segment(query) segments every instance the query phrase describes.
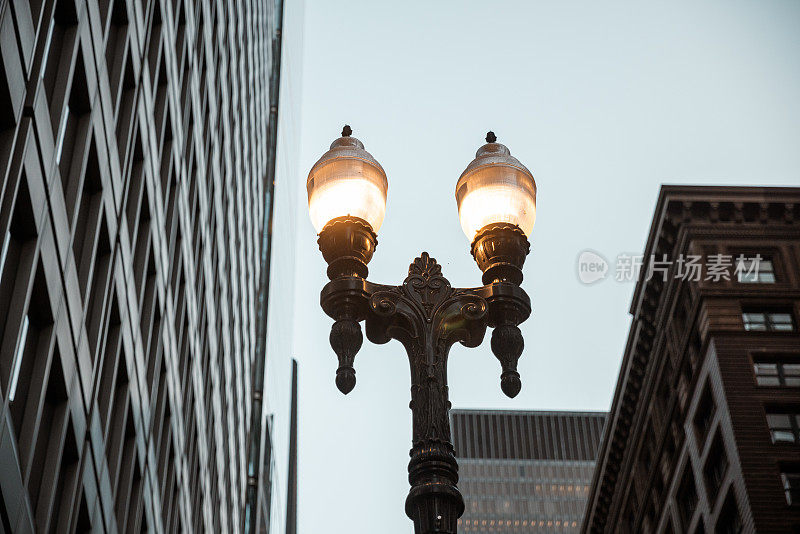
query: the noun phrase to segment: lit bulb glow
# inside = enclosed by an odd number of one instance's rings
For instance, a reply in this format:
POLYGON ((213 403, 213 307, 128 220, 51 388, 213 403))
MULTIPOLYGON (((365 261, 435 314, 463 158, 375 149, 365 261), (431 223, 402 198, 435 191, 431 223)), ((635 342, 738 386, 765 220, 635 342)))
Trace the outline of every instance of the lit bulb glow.
POLYGON ((377 233, 384 219, 386 202, 386 181, 384 176, 371 165, 361 160, 349 159, 340 159, 314 170, 313 183, 309 183, 309 210, 312 223, 318 234, 331 219, 343 216, 352 216, 361 218, 370 224, 373 231, 377 233))
POLYGON ((530 236, 536 217, 536 196, 535 187, 529 177, 523 176, 515 169, 507 167, 485 167, 472 174, 460 184, 457 193, 460 220, 464 233, 470 240, 474 239, 477 232, 487 225, 494 223, 507 223, 519 226, 526 236, 530 236))
POLYGON ((367 221, 376 234, 381 225, 385 214, 385 197, 378 187, 366 180, 343 180, 320 188, 314 191, 309 202, 310 217, 318 234, 331 219, 346 215, 358 217, 367 221))
POLYGON ((519 226, 525 235, 529 236, 534 226, 536 211, 535 201, 529 197, 519 197, 516 191, 508 187, 498 186, 489 186, 467 194, 462 201, 459 216, 463 231, 472 240, 479 230, 487 225, 494 223, 509 223, 519 226))

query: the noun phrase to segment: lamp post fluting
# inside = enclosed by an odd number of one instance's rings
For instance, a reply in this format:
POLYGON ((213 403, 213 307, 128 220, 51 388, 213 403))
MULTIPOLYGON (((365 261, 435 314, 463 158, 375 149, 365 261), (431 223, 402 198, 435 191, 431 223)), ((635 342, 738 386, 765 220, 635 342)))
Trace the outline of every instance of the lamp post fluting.
POLYGON ((439 264, 425 251, 411 263, 406 279, 398 287, 368 282, 368 265, 377 245, 377 231, 383 219, 388 184, 383 169, 345 125, 342 135, 312 168, 307 184, 311 217, 319 233, 318 245, 328 265, 329 282, 323 287, 320 298, 323 311, 334 320, 329 340, 339 362, 335 382, 341 393, 348 394, 355 385, 354 359, 363 342, 361 323, 365 324, 367 339, 379 345, 395 339, 403 345, 410 361, 413 434, 408 471, 411 488, 404 509, 414 523, 416 534, 456 534, 457 523, 465 508, 458 486, 458 467, 451 441, 447 376, 447 361, 450 348, 457 341, 470 348, 482 343, 487 326, 493 328, 491 348, 501 364, 501 388, 508 397, 516 397, 522 386, 516 364, 523 350, 523 339, 518 326, 531 315, 530 299, 521 287, 522 267, 530 248, 528 238, 535 218, 536 188, 532 174, 489 132, 487 140, 456 184, 456 195, 462 227, 472 241, 471 252, 483 274, 482 286, 471 288, 453 288, 443 275, 439 264))

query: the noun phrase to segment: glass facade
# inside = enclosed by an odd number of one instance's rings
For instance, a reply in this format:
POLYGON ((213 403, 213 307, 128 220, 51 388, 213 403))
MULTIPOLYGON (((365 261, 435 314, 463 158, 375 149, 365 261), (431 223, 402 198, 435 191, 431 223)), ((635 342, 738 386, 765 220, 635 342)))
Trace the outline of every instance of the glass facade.
POLYGON ((294 517, 287 517, 287 501, 291 501, 296 490, 289 460, 296 451, 296 442, 292 441, 291 414, 297 403, 292 404, 292 347, 297 197, 304 185, 298 167, 300 135, 300 109, 304 4, 302 0, 273 0, 277 25, 272 28, 272 51, 270 85, 269 119, 266 138, 273 150, 265 181, 268 185, 262 251, 263 270, 259 292, 259 328, 254 359, 252 421, 248 457, 249 492, 246 511, 250 514, 250 521, 245 527, 244 532, 285 532, 286 524, 293 524, 294 517))
POLYGON ((0 323, 0 532, 284 532, 293 474, 290 464, 293 396, 290 328, 294 265, 293 224, 298 184, 296 166, 302 2, 182 0, 13 0, 0 5, 0 323))
POLYGON ((459 486, 465 501, 465 511, 458 523, 462 532, 532 533, 545 532, 578 532, 594 470, 595 459, 605 421, 605 414, 593 413, 453 410, 451 414, 454 443, 459 464, 459 486))

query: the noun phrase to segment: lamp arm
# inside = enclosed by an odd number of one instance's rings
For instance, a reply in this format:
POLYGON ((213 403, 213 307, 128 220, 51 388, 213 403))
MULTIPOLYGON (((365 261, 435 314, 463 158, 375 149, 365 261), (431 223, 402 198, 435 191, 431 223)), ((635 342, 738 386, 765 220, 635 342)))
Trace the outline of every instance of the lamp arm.
POLYGON ((367 338, 374 343, 383 344, 393 339, 400 341, 408 355, 411 374, 411 403, 413 431, 409 478, 411 488, 406 503, 406 513, 413 520, 417 534, 448 533, 455 534, 458 520, 464 509, 463 499, 457 487, 458 467, 451 439, 447 377, 447 363, 450 347, 457 341, 468 347, 478 347, 482 342, 487 326, 493 327, 492 350, 502 365, 501 386, 506 395, 513 397, 520 391, 521 383, 516 367, 523 345, 518 325, 530 316, 530 301, 525 291, 511 281, 500 281, 474 288, 452 288, 441 272, 441 266, 425 252, 410 265, 408 276, 401 286, 374 284, 358 276, 344 276, 332 279, 320 292, 323 311, 335 320, 330 336, 331 344, 339 359, 336 381, 337 387, 345 394, 352 390, 355 383, 354 358, 363 341, 360 322, 365 321, 367 338))

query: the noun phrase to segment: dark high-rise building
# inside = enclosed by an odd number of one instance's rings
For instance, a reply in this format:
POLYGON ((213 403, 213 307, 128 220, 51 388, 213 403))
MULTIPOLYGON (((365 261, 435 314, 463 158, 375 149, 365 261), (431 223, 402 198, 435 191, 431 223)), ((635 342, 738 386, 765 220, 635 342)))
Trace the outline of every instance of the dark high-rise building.
POLYGON ((635 290, 631 311, 633 319, 585 517, 583 532, 730 533, 795 533, 800 529, 800 338, 798 327, 800 296, 800 188, 664 186, 661 190, 645 251, 645 265, 635 290))
POLYGON ((452 410, 451 417, 454 445, 459 464, 459 487, 465 500, 465 512, 459 520, 460 531, 479 533, 514 533, 521 534, 554 532, 571 533, 579 530, 606 417, 606 413, 522 411, 452 410))
POLYGON ((289 345, 293 275, 292 227, 297 185, 294 159, 297 133, 293 94, 300 82, 292 58, 299 58, 301 5, 281 1, 143 0, 0 0, 0 512, 0 532, 281 532, 295 507, 289 463, 292 367, 289 345), (277 298, 282 313, 271 313, 277 298))

